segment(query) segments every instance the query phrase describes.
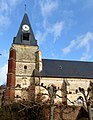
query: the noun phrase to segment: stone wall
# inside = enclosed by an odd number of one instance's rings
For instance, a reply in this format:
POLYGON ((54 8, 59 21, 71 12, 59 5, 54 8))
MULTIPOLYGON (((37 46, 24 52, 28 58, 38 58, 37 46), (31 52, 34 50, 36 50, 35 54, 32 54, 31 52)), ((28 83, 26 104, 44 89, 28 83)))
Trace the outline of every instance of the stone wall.
POLYGON ((33 73, 34 68, 35 70, 36 62, 36 55, 35 55, 38 50, 38 46, 33 46, 21 45, 17 45, 13 44, 13 47, 16 51, 16 75, 15 90, 15 97, 19 97, 19 98, 21 97, 23 99, 27 99, 27 90, 31 83, 33 83, 33 78, 31 77, 33 73))
MULTIPOLYGON (((80 96, 82 96, 82 95, 79 91, 79 89, 77 93, 76 94, 76 89, 78 89, 80 87, 84 88, 86 93, 87 93, 87 89, 89 86, 91 80, 93 83, 93 79, 86 79, 72 78, 55 78, 41 77, 40 80, 40 83, 42 83, 47 87, 49 86, 47 85, 53 84, 58 88, 59 87, 61 89, 64 79, 65 80, 67 84, 67 98, 73 102, 77 105, 81 104, 79 102, 78 100, 77 102, 77 98, 80 96)), ((37 94, 40 89, 40 92, 46 93, 47 92, 44 88, 40 87, 36 87, 36 92, 37 94)), ((55 100, 55 102, 61 102, 62 100, 62 99, 57 97, 55 100)), ((61 96, 62 96, 62 94, 59 90, 57 93, 58 94, 61 96)), ((36 83, 38 83, 39 82, 39 78, 36 78, 36 83)), ((68 104, 72 104, 69 102, 68 100, 68 104)))

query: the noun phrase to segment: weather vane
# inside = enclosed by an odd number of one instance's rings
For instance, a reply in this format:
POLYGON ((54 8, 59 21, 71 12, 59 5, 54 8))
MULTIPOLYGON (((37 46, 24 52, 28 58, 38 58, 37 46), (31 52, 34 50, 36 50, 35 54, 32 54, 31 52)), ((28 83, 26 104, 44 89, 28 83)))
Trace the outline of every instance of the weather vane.
POLYGON ((25 12, 26 14, 27 10, 26 0, 25 1, 25 12))
POLYGON ((25 3, 25 13, 26 11, 27 13, 26 8, 27 7, 25 3))

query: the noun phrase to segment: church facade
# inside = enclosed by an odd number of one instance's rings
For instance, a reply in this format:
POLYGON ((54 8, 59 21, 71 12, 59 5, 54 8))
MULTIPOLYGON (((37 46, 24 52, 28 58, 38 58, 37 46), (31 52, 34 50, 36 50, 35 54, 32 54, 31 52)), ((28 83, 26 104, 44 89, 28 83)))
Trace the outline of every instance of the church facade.
MULTIPOLYGON (((39 88, 41 87, 35 87, 34 84, 42 83, 47 87, 51 84, 55 85, 57 88, 61 89, 62 87, 63 82, 65 81, 67 88, 67 96, 70 100, 74 102, 77 101, 78 96, 79 96, 82 94, 78 92, 78 88, 81 87, 83 87, 86 91, 89 86, 91 80, 93 83, 93 62, 74 61, 64 60, 63 60, 43 59, 41 51, 40 51, 31 26, 27 13, 25 13, 18 32, 16 37, 14 38, 10 51, 8 63, 7 86, 6 84, 6 98, 15 99, 27 99, 30 97, 34 98, 37 91, 46 92, 48 92, 46 90, 42 89, 39 88), (30 89, 30 95, 26 93, 28 93, 28 89, 30 89)), ((58 93, 61 97, 62 95, 60 91, 59 90, 58 93)))

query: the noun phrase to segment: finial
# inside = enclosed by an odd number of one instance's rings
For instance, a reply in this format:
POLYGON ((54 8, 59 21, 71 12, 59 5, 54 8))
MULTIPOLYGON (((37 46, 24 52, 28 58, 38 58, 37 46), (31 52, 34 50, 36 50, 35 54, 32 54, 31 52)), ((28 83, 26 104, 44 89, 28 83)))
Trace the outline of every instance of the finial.
POLYGON ((26 3, 25 6, 25 14, 27 12, 26 9, 26 3))
POLYGON ((25 12, 26 14, 27 10, 26 0, 24 0, 24 3, 25 12))

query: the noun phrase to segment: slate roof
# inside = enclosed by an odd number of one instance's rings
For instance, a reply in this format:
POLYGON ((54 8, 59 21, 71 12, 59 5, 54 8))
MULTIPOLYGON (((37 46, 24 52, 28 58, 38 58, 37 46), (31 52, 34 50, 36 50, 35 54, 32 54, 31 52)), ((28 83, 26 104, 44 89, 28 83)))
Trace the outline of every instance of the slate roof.
POLYGON ((93 78, 93 62, 87 62, 77 61, 61 60, 55 60, 47 59, 43 59, 42 61, 43 65, 43 69, 41 73, 41 76, 50 77, 62 77, 69 78, 67 77, 72 78, 91 78, 89 79, 93 78))
POLYGON ((28 16, 26 12, 24 15, 20 26, 16 37, 14 39, 13 44, 21 44, 26 45, 24 44, 29 45, 34 46, 32 45, 36 46, 37 45, 37 41, 34 36, 30 22, 28 16), (30 32, 29 33, 31 37, 30 38, 29 42, 25 43, 27 42, 22 41, 22 36, 23 30, 22 32, 22 27, 24 24, 28 25, 30 28, 30 32))

